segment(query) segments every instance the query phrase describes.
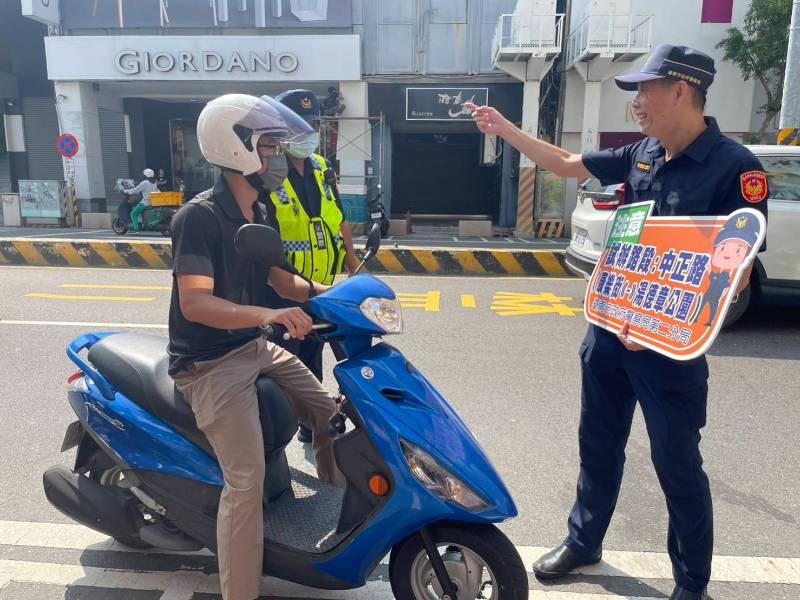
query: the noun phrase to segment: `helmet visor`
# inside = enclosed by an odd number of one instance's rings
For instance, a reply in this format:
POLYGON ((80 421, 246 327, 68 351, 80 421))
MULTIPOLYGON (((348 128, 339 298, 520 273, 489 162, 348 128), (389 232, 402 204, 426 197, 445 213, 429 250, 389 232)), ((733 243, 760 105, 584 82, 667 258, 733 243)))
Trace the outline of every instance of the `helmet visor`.
POLYGON ((261 135, 269 136, 283 143, 298 142, 314 132, 313 128, 303 119, 286 106, 268 96, 262 96, 245 117, 237 125, 251 131, 254 145, 261 135))

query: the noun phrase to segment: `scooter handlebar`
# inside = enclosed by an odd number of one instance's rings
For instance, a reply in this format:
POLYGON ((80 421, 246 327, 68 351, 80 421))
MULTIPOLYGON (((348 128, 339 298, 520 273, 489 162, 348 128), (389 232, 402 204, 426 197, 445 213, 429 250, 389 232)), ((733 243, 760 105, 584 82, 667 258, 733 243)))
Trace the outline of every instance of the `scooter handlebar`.
MULTIPOLYGON (((274 342, 278 340, 288 341, 293 338, 285 326, 276 323, 260 326, 262 336, 266 339, 274 342)), ((312 332, 306 337, 318 335, 321 332, 332 329, 334 327, 327 323, 315 323, 312 327, 312 332)))
POLYGON ((285 326, 275 323, 277 324, 268 324, 260 327, 262 336, 269 341, 276 341, 281 339, 284 341, 289 341, 292 337, 285 326))

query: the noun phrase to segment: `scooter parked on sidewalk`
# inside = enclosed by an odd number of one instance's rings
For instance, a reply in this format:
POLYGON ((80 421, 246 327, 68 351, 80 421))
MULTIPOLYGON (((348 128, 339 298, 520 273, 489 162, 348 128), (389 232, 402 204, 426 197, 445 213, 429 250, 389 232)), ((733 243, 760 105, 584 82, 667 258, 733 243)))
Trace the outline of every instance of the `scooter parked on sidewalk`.
MULTIPOLYGON (((393 593, 398 600, 527 600, 529 579, 516 548, 495 525, 518 515, 513 499, 470 430, 432 384, 395 347, 374 339, 403 331, 400 304, 392 289, 373 275, 356 275, 307 302, 304 307, 314 320, 313 334, 330 345, 338 362, 333 372, 339 384, 338 413, 330 422, 336 460, 346 479, 346 490, 337 489, 288 464, 285 448, 297 431, 298 421, 281 389, 266 376, 256 381, 267 466, 264 503, 265 529, 264 574, 316 588, 341 590, 361 587, 384 556, 390 552, 389 572, 393 593)), ((68 357, 81 369, 68 382, 68 399, 78 418, 67 430, 61 451, 77 447, 75 467, 54 466, 43 474, 45 495, 56 508, 74 520, 132 547, 177 550, 216 549, 216 514, 224 479, 211 447, 196 424, 192 410, 177 391, 167 373, 166 339, 154 335, 88 333, 74 340, 67 349, 68 357)), ((243 258, 271 266, 286 265, 279 233, 263 225, 244 225, 237 235, 236 246, 243 258)), ((375 255, 380 244, 380 228, 372 226, 362 266, 375 255)), ((271 325, 262 331, 269 339, 288 335, 285 329, 271 325)))
POLYGON ((382 184, 378 184, 377 187, 378 192, 374 198, 368 202, 368 207, 367 205, 369 220, 368 232, 375 224, 379 225, 381 238, 387 237, 390 225, 390 222, 386 215, 385 208, 382 202, 383 191, 382 184))

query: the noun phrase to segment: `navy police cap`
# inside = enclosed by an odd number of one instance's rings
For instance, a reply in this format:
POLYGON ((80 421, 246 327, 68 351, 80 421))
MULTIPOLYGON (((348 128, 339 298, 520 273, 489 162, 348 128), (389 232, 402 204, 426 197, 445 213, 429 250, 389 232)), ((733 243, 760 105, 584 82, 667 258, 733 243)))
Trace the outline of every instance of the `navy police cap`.
POLYGON ((754 215, 740 214, 728 220, 718 234, 713 244, 717 246, 728 240, 735 239, 743 241, 752 247, 757 243, 760 230, 760 225, 759 221, 754 215))
POLYGON ((690 47, 661 44, 654 49, 640 72, 617 76, 615 79, 617 86, 626 91, 636 91, 639 83, 657 79, 668 78, 686 82, 690 85, 705 92, 713 82, 716 71, 713 58, 704 53, 690 47))
POLYGON ((285 91, 274 98, 289 108, 308 122, 319 121, 321 112, 319 102, 315 94, 309 90, 301 89, 285 91))

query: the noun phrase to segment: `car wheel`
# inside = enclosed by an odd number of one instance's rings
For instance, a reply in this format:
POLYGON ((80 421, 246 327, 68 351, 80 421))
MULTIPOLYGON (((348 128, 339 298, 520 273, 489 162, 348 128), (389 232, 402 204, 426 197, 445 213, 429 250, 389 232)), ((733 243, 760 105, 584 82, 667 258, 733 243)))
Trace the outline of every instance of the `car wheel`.
POLYGON ((753 281, 751 280, 750 284, 740 293, 736 301, 731 304, 722 326, 723 330, 729 328, 739 321, 749 308, 752 296, 753 281))

